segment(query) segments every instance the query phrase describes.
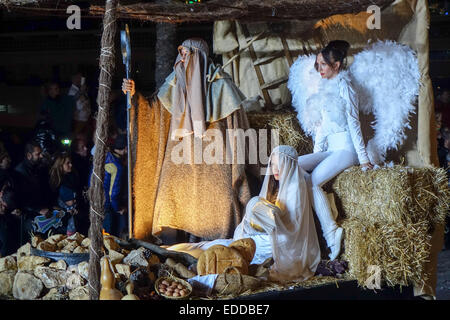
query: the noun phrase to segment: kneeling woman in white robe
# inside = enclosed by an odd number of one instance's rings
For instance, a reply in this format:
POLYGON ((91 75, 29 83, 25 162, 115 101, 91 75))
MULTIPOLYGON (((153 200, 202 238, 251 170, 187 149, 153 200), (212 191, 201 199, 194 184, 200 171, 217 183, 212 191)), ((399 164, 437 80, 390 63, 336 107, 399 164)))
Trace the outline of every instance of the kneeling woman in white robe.
POLYGON ((278 146, 272 152, 270 157, 266 175, 259 197, 252 198, 247 205, 245 214, 242 221, 235 230, 233 239, 219 239, 212 241, 176 245, 168 248, 170 250, 184 251, 186 252, 204 250, 216 244, 228 245, 233 241, 244 238, 252 238, 256 244, 256 253, 251 263, 259 264, 269 257, 273 257, 274 261, 270 271, 270 279, 276 281, 305 280, 313 276, 320 261, 320 250, 303 170, 298 164, 298 155, 294 148, 287 146, 278 146))

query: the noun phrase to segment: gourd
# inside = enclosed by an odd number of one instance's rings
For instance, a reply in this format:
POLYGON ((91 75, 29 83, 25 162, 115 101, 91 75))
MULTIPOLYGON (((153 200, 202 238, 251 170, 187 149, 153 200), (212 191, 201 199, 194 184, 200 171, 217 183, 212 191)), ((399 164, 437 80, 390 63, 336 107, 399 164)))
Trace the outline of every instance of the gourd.
POLYGON ((132 281, 129 281, 126 286, 127 294, 120 300, 140 300, 139 297, 133 294, 134 289, 134 285, 132 281))
POLYGON ((100 295, 99 300, 121 300, 123 296, 121 292, 115 288, 115 279, 111 269, 109 260, 106 256, 101 259, 101 279, 100 277, 101 286, 100 295))

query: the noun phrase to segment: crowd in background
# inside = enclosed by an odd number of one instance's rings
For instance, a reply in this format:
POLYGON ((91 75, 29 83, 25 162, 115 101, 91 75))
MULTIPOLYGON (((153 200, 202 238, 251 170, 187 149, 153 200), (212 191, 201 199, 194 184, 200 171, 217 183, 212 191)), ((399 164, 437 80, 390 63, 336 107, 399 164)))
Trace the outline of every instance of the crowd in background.
MULTIPOLYGON (((37 124, 27 141, 21 141, 16 135, 0 131, 0 256, 12 254, 23 244, 30 240, 31 234, 39 234, 45 238, 51 234, 61 233, 71 235, 77 232, 87 235, 89 227, 89 200, 87 194, 92 173, 92 159, 94 152, 94 134, 96 122, 95 98, 89 95, 85 79, 80 72, 72 76, 72 84, 65 94, 57 82, 51 82, 45 85, 46 96, 39 109, 37 124)), ((113 92, 110 107, 112 119, 108 134, 108 151, 106 156, 104 185, 105 199, 105 208, 104 231, 122 237, 127 234, 127 152, 126 97, 118 91, 113 92)))
MULTIPOLYGON (((436 125, 438 144, 438 153, 439 163, 440 167, 446 169, 449 180, 449 187, 450 185, 450 155, 449 151, 450 147, 450 89, 444 89, 439 93, 435 99, 435 109, 436 125)), ((445 248, 450 250, 450 222, 448 219, 447 221, 445 239, 445 248)))
POLYGON ((450 161, 449 149, 450 147, 450 90, 446 89, 441 92, 435 99, 435 113, 437 129, 438 147, 438 154, 440 166, 448 170, 448 164, 450 161))

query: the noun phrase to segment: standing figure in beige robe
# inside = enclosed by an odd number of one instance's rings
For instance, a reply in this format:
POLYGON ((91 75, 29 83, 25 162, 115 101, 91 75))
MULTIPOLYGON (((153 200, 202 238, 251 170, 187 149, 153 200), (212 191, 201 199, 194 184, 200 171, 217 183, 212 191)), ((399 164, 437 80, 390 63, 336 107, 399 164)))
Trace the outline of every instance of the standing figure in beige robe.
POLYGON ((235 228, 241 221, 246 203, 251 198, 250 185, 254 185, 256 191, 259 186, 259 174, 257 163, 249 164, 248 146, 257 142, 248 138, 243 141, 236 138, 236 134, 242 133, 249 128, 247 117, 242 105, 245 97, 233 82, 230 76, 208 59, 209 47, 203 39, 188 39, 178 48, 179 53, 174 66, 174 70, 159 89, 156 96, 150 101, 139 94, 135 94, 135 86, 133 80, 124 80, 122 88, 124 92, 130 91, 133 103, 136 131, 135 139, 136 153, 133 173, 134 237, 142 239, 161 234, 164 228, 182 230, 195 237, 207 240, 232 237, 235 228))

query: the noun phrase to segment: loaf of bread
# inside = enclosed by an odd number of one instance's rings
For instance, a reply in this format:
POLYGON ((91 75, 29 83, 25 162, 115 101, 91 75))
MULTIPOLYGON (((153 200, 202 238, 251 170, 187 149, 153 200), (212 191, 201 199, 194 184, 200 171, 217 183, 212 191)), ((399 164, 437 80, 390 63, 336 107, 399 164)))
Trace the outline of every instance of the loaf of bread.
POLYGON ((248 274, 248 263, 247 261, 238 250, 228 247, 221 245, 214 245, 203 252, 200 256, 197 263, 197 274, 200 275, 215 274, 219 274, 223 273, 226 268, 232 266, 236 267, 242 274, 248 274))
POLYGON ((235 241, 231 243, 228 247, 233 248, 239 251, 249 264, 250 264, 253 259, 254 256, 256 251, 256 245, 254 240, 250 238, 243 238, 245 239, 240 239, 235 241))

